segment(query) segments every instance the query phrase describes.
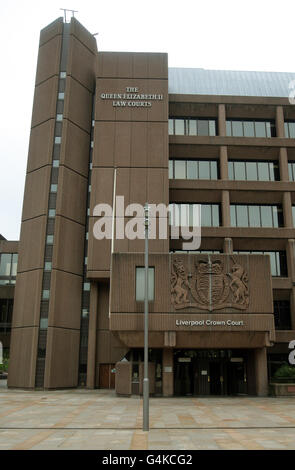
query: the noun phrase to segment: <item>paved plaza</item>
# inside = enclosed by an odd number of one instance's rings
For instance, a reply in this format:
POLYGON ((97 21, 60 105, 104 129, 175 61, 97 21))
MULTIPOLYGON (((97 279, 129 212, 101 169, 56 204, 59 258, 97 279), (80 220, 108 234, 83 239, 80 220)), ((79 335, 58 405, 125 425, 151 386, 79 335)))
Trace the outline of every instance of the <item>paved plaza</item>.
POLYGON ((160 450, 173 449, 177 450, 244 449, 254 450, 273 449, 295 449, 295 398, 223 397, 159 398, 150 398, 150 429, 148 433, 142 431, 142 399, 138 397, 117 397, 113 391, 105 390, 80 390, 40 392, 8 390, 4 381, 0 381, 0 450, 9 449, 58 449, 69 450, 74 449, 137 450, 147 449, 160 450))

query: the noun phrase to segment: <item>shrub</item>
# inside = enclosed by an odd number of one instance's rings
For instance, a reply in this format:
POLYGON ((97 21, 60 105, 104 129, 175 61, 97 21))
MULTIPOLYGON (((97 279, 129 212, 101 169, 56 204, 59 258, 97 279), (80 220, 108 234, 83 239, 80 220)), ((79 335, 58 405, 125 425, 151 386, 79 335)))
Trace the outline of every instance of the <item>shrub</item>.
POLYGON ((280 379, 285 378, 289 378, 287 379, 294 378, 295 380, 295 367, 288 364, 284 364, 275 372, 274 377, 280 379))

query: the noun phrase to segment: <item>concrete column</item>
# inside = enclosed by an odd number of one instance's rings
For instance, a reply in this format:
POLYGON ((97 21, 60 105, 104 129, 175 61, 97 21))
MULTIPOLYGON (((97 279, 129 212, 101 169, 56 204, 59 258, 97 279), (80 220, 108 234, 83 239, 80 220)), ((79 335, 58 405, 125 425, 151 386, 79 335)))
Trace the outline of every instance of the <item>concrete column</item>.
POLYGON ((232 238, 225 238, 223 244, 223 253, 228 254, 232 254, 233 252, 233 242, 232 238))
POLYGON ((225 105, 223 104, 219 104, 218 107, 218 135, 221 136, 226 136, 226 120, 225 105))
POLYGON ((174 381, 173 360, 173 349, 171 348, 164 348, 163 351, 163 359, 162 357, 163 367, 162 375, 163 381, 162 380, 163 385, 163 396, 173 396, 174 390, 174 381))
POLYGON ((285 137, 284 126, 284 120, 283 107, 281 106, 277 106, 276 109, 276 133, 277 137, 283 138, 285 137))
POLYGON ((287 263, 288 271, 288 277, 291 278, 292 282, 295 283, 295 240, 293 239, 288 239, 286 246, 287 263))
POLYGON ((94 389, 95 387, 95 378, 96 356, 96 348, 97 326, 97 313, 98 291, 98 283, 91 283, 90 298, 89 323, 88 348, 87 373, 87 388, 94 389))
POLYGON ((222 191, 222 199, 221 203, 222 213, 222 226, 225 227, 230 227, 230 204, 229 191, 222 191))
POLYGON ((267 358, 266 347, 262 347, 264 348, 255 349, 254 356, 255 370, 256 392, 257 396, 268 396, 268 385, 267 362, 267 358))
POLYGON ((220 179, 223 180, 228 180, 228 162, 227 147, 225 146, 221 146, 220 149, 220 160, 219 158, 220 164, 220 179))
POLYGON ((279 161, 280 179, 282 181, 289 181, 288 164, 287 148, 280 148, 279 157, 279 161))
POLYGON ((291 196, 290 192, 285 192, 283 195, 283 207, 284 223, 284 227, 289 228, 293 228, 292 208, 291 196))

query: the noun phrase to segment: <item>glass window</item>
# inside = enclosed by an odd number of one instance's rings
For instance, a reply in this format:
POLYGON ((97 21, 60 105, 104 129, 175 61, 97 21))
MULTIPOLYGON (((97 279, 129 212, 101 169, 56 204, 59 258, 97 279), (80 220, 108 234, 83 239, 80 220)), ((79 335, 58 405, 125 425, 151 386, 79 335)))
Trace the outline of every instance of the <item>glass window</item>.
POLYGON ((270 206, 262 206, 260 207, 261 213, 261 226, 264 227, 271 227, 273 226, 272 207, 270 206))
POLYGON ((63 120, 63 114, 57 114, 56 117, 56 121, 60 121, 59 122, 63 120))
POLYGON ((235 179, 234 176, 234 165, 232 161, 229 161, 228 164, 228 176, 230 180, 234 180, 235 179))
POLYGON ((256 137, 266 137, 266 133, 265 122, 261 122, 257 121, 255 123, 255 133, 256 137))
POLYGON ((244 136, 243 135, 243 122, 241 121, 232 121, 232 135, 238 137, 244 136))
POLYGON ((90 291, 90 284, 91 283, 87 282, 83 284, 83 290, 86 291, 90 291))
POLYGON ((288 123, 286 122, 284 122, 284 126, 285 136, 286 137, 288 138, 289 136, 289 132, 288 123))
POLYGON ((48 300, 50 295, 50 291, 48 290, 43 290, 42 293, 42 299, 44 300, 48 300))
POLYGON ((197 179, 198 177, 198 163, 197 161, 189 160, 187 162, 187 178, 190 179, 197 179))
POLYGON ((64 92, 60 92, 59 94, 58 92, 58 100, 64 100, 64 94, 65 96, 64 92))
POLYGON ((218 227, 220 225, 219 216, 219 206, 215 204, 213 205, 212 206, 212 226, 214 227, 218 227))
POLYGON ((261 226, 260 217, 260 213, 259 206, 249 206, 249 226, 252 227, 259 227, 261 226))
POLYGON ((236 227, 237 226, 236 215, 236 207, 235 205, 231 205, 230 208, 230 213, 231 225, 232 227, 236 227))
POLYGON ((212 224, 211 210, 211 206, 206 204, 202 204, 201 207, 201 226, 204 227, 210 227, 212 224))
POLYGON ((11 268, 12 255, 10 254, 1 254, 0 269, 0 275, 3 276, 10 276, 11 268))
POLYGON ((66 72, 62 71, 64 72, 60 72, 60 78, 66 78, 66 72))
POLYGON ((240 227, 248 227, 248 207, 243 205, 237 205, 236 208, 237 226, 240 227))
POLYGON ((254 131, 254 122, 248 121, 244 121, 243 125, 244 127, 244 136, 247 137, 253 137, 255 136, 254 131))
POLYGON ((247 180, 252 181, 257 181, 257 167, 256 162, 247 162, 246 164, 246 168, 247 180))
POLYGON ((61 142, 61 137, 55 137, 55 144, 60 144, 61 142))
POLYGON ((174 161, 173 160, 169 160, 169 179, 173 179, 173 165, 174 161))
POLYGON ((210 171, 209 162, 207 161, 199 161, 199 179, 210 179, 210 171))
POLYGON ((291 138, 295 138, 295 122, 291 122, 287 123, 290 125, 288 125, 289 129, 289 137, 291 138))
POLYGON ((207 120, 198 120, 198 135, 201 136, 208 136, 209 134, 209 121, 207 120))
POLYGON ((12 255, 12 263, 11 272, 11 276, 16 276, 17 272, 18 255, 19 254, 15 253, 13 254, 12 255))
POLYGON ((174 170, 175 178, 178 179, 185 179, 186 177, 186 161, 179 160, 175 160, 174 163, 174 170))
POLYGON ((185 126, 184 119, 175 119, 175 135, 184 135, 185 133, 185 126))
POLYGON ((44 270, 47 271, 51 271, 52 267, 52 263, 50 262, 45 262, 44 266, 44 270))
POLYGON ((198 135, 197 132, 197 120, 195 119, 190 119, 189 121, 188 119, 189 129, 189 135, 195 136, 198 135))
POLYGON ((55 209, 49 209, 48 216, 50 218, 51 218, 55 217, 56 213, 55 209))
POLYGON ((55 193, 57 192, 57 184, 51 184, 50 191, 50 192, 55 193))
POLYGON ((274 180, 273 163, 263 162, 258 162, 258 179, 261 181, 265 181, 274 180), (269 169, 270 165, 272 168, 272 174, 270 175, 269 169))
POLYGON ((291 181, 295 181, 295 163, 291 162, 288 163, 289 180, 291 181))
POLYGON ((246 180, 245 163, 246 162, 234 162, 234 170, 235 180, 239 180, 242 181, 246 180))
POLYGON ((48 319, 46 318, 41 318, 40 321, 40 329, 47 329, 48 327, 48 319))
POLYGON ((226 135, 228 136, 232 136, 232 132, 231 121, 226 121, 226 135))
POLYGON ((53 160, 53 167, 55 168, 59 167, 59 160, 53 160))
POLYGON ((52 245, 53 243, 53 235, 47 235, 46 242, 48 245, 52 245))
POLYGON ((218 179, 217 168, 217 162, 213 161, 211 161, 210 164, 210 169, 211 173, 210 175, 210 179, 218 179))
MULTIPOLYGON (((136 301, 144 301, 145 297, 145 268, 143 267, 136 267, 136 301)), ((148 300, 153 302, 154 298, 154 267, 149 267, 148 272, 148 300)))
POLYGON ((173 119, 169 119, 169 135, 173 135, 174 133, 174 121, 173 119))
POLYGON ((209 136, 215 136, 216 134, 216 121, 213 120, 209 120, 209 136))

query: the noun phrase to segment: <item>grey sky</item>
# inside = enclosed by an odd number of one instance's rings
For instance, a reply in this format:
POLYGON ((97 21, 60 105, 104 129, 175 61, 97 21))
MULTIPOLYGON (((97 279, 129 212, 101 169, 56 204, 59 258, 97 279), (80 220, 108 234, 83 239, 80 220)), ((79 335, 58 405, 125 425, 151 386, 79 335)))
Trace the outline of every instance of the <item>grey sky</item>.
POLYGON ((97 33, 98 50, 169 52, 169 66, 215 69, 278 71, 295 72, 294 51, 294 0, 247 0, 247 2, 227 0, 187 0, 179 1, 150 0, 145 2, 138 0, 66 0, 51 0, 47 2, 34 0, 15 0, 1 5, 0 16, 1 72, 0 101, 1 105, 0 174, 0 233, 8 239, 18 239, 19 234, 29 135, 39 37, 39 30, 61 15, 60 7, 78 10, 77 19, 91 32, 97 33))

